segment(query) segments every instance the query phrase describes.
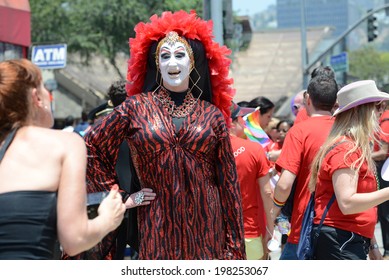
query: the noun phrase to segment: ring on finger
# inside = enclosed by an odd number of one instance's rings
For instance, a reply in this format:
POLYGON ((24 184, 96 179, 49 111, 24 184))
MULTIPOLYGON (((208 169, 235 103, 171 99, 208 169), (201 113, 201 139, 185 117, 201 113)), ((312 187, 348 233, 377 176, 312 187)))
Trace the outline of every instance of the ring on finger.
POLYGON ((134 200, 135 204, 139 205, 142 204, 143 200, 144 202, 144 193, 145 192, 141 191, 139 192, 135 195, 135 196, 134 200))

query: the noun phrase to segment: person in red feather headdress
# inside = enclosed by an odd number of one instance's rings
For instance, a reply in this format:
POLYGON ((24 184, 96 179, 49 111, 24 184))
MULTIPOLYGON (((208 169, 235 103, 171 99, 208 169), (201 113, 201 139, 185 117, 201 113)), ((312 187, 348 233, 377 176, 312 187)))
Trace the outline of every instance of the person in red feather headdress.
MULTIPOLYGON (((141 187, 140 191, 133 194, 125 201, 127 208, 138 206, 139 259, 246 259, 245 251, 241 196, 228 130, 230 122, 230 107, 234 93, 231 80, 228 76, 230 61, 227 57, 229 50, 213 41, 212 23, 202 20, 193 12, 178 11, 174 13, 165 11, 160 17, 153 15, 148 23, 140 23, 135 27, 136 37, 130 40, 130 58, 128 66, 127 85, 128 98, 89 132, 85 137, 88 153, 88 165, 87 180, 89 193, 104 190, 117 183, 114 168, 119 146, 124 140, 128 141, 132 158, 141 187)), ((114 248, 109 241, 101 246, 101 251, 114 248)))

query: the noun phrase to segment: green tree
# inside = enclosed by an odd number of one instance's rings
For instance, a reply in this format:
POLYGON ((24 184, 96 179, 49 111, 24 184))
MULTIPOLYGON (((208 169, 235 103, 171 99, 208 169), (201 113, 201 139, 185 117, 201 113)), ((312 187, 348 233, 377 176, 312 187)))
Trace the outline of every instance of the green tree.
POLYGON ((70 0, 66 1, 60 0, 30 0, 32 19, 32 41, 35 43, 66 43, 68 48, 68 53, 76 53, 80 55, 84 64, 88 64, 89 59, 96 54, 106 57, 122 78, 119 68, 116 63, 116 55, 120 52, 128 54, 129 50, 128 39, 135 36, 134 30, 134 26, 141 21, 147 21, 150 16, 154 14, 160 15, 165 10, 175 11, 183 9, 187 11, 194 10, 201 16, 202 10, 202 0, 147 0, 143 1, 133 0, 70 0))
POLYGON ((354 51, 350 53, 350 74, 355 77, 359 79, 371 79, 376 81, 378 87, 382 87, 388 82, 389 64, 389 53, 383 53, 378 51, 374 48, 372 46, 368 46, 359 50, 354 51))

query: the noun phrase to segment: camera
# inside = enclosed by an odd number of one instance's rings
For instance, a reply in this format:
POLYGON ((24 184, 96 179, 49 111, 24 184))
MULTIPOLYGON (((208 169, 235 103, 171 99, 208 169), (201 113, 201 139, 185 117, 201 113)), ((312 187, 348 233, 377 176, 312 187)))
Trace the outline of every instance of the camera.
POLYGON ((97 218, 98 213, 97 211, 100 204, 105 197, 108 196, 109 192, 107 191, 101 191, 103 192, 89 193, 87 195, 87 210, 88 218, 90 219, 94 219, 96 216, 97 218))

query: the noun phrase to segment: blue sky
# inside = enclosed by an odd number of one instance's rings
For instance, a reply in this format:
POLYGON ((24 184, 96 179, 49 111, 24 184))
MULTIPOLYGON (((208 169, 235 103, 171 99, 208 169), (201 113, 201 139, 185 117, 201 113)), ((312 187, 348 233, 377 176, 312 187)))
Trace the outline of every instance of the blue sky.
POLYGON ((261 11, 265 10, 269 5, 277 3, 276 2, 276 0, 232 0, 232 3, 233 11, 236 11, 238 15, 252 15, 261 11))

